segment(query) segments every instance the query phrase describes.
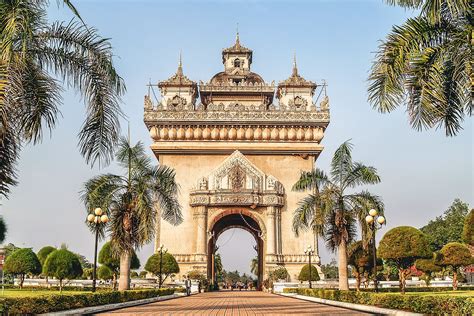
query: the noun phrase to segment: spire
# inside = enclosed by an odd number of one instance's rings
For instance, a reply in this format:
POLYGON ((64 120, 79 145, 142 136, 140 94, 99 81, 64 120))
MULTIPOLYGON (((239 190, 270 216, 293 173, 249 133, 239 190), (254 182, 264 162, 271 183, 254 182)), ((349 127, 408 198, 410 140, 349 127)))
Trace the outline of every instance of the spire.
POLYGON ((238 24, 237 22, 236 35, 236 39, 235 46, 238 47, 240 46, 240 40, 239 33, 238 24))
POLYGON ((182 62, 182 55, 180 50, 179 57, 179 61, 178 65, 177 74, 181 76, 183 75, 182 62))
POLYGON ((294 53, 293 63, 292 76, 294 77, 298 76, 298 72, 296 60, 296 53, 294 53))

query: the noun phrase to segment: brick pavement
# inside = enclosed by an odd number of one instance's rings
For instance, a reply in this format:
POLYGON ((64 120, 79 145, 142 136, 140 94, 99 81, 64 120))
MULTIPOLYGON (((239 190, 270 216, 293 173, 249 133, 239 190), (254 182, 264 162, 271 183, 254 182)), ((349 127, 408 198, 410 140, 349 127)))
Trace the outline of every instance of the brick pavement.
POLYGON ((364 315, 364 313, 337 307, 330 306, 262 292, 250 291, 222 291, 218 292, 211 292, 180 298, 122 309, 109 312, 107 314, 112 316, 123 315, 291 315, 296 315, 300 314, 311 315, 364 315))

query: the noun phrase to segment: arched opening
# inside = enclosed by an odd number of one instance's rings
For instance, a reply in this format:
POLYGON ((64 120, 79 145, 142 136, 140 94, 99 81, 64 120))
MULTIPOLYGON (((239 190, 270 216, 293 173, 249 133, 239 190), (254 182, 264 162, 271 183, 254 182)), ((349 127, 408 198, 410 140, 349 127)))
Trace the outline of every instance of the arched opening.
POLYGON ((243 211, 238 210, 234 211, 226 212, 219 216, 211 223, 210 237, 208 243, 208 257, 207 264, 208 262, 207 272, 209 280, 211 280, 211 284, 217 284, 217 276, 215 266, 215 255, 217 251, 217 241, 221 235, 221 234, 230 229, 235 228, 239 228, 245 230, 251 234, 255 239, 256 244, 255 249, 257 253, 258 262, 257 281, 257 289, 261 291, 263 278, 263 249, 264 245, 262 237, 262 230, 256 218, 251 215, 250 211, 243 211))
POLYGON ((237 58, 234 60, 234 67, 236 68, 240 68, 241 66, 241 60, 237 58))

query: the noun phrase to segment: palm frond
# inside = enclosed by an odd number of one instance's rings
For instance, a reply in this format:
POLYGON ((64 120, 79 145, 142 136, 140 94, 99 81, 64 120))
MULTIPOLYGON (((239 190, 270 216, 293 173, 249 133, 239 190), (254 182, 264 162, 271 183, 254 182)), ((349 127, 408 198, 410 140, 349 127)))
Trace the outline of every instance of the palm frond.
POLYGON ((342 189, 349 188, 353 188, 359 185, 370 184, 376 184, 381 181, 376 169, 371 166, 366 166, 359 162, 355 162, 352 167, 352 168, 343 180, 342 189))
POLYGON ((339 146, 335 152, 333 158, 331 162, 331 176, 332 182, 337 184, 342 187, 343 181, 347 176, 347 175, 353 167, 352 160, 351 152, 353 147, 349 140, 339 146))
POLYGON ((329 179, 327 175, 320 169, 317 168, 313 170, 308 172, 304 171, 301 172, 300 177, 297 182, 293 185, 292 190, 300 192, 308 190, 317 190, 328 183, 329 179))
POLYGON ((19 141, 17 137, 9 126, 5 126, 1 120, 0 123, 0 196, 7 198, 10 191, 10 187, 16 185, 17 183, 16 163, 18 159, 19 155, 19 141))
POLYGON ((175 171, 169 167, 163 166, 152 168, 151 173, 151 189, 155 196, 158 206, 161 210, 161 215, 163 219, 174 225, 180 224, 183 220, 181 205, 179 204, 178 197, 179 187, 175 180, 175 171))

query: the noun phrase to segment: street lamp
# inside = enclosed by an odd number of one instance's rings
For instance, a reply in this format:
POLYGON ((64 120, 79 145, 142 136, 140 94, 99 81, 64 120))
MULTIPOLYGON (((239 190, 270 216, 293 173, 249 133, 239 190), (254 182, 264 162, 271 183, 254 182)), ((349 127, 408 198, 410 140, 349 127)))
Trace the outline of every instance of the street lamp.
POLYGON ((314 251, 311 245, 308 245, 307 249, 303 252, 308 255, 309 263, 309 287, 311 290, 312 286, 312 270, 311 261, 311 257, 314 253, 314 251))
POLYGON ((161 288, 162 284, 162 273, 163 259, 163 255, 167 253, 167 247, 166 249, 162 243, 159 248, 160 259, 159 276, 159 288, 161 288))
POLYGON ((365 219, 369 227, 369 228, 372 232, 372 242, 373 260, 373 264, 374 286, 374 291, 378 293, 377 271, 376 243, 375 234, 377 230, 381 228, 385 223, 385 217, 381 215, 378 215, 378 214, 377 210, 373 209, 371 209, 365 219))
POLYGON ((102 209, 97 207, 94 211, 87 216, 87 221, 92 225, 94 225, 95 233, 95 239, 94 258, 93 273, 93 277, 92 292, 96 292, 96 281, 97 275, 96 277, 97 267, 97 253, 99 233, 101 225, 105 225, 108 221, 109 219, 107 215, 103 213, 102 209))

